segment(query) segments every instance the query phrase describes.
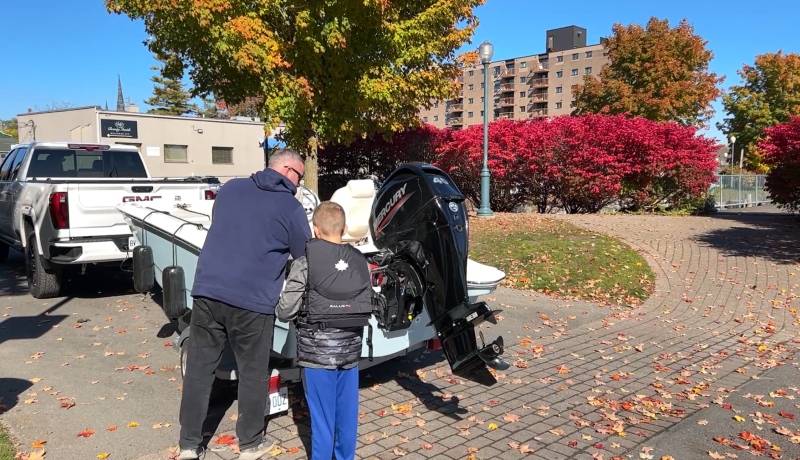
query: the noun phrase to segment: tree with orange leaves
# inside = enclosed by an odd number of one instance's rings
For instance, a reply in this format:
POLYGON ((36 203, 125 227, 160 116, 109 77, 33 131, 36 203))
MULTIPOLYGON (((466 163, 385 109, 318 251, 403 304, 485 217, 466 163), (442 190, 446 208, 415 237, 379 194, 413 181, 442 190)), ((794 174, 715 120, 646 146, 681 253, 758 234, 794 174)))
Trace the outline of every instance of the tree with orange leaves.
POLYGON ((668 21, 652 17, 644 28, 638 24, 624 25, 616 24, 612 27, 613 34, 606 42, 606 55, 610 61, 599 73, 599 79, 587 74, 575 92, 575 113, 602 113, 613 114, 628 113, 633 116, 640 116, 655 121, 674 121, 684 125, 704 126, 713 115, 712 102, 722 94, 718 86, 724 79, 709 71, 709 64, 714 54, 706 48, 707 42, 694 33, 693 27, 684 19, 672 29, 668 21))
POLYGON ((365 0, 332 2, 325 0, 105 0, 108 11, 143 20, 149 36, 148 48, 157 55, 178 55, 177 64, 165 67, 165 76, 180 78, 186 68, 194 86, 194 95, 213 95, 229 104, 238 104, 251 98, 263 98, 261 112, 267 123, 267 133, 281 122, 286 126, 283 136, 288 145, 306 153, 306 186, 317 189, 317 145, 335 142, 348 142, 357 136, 380 132, 393 132, 417 124, 418 108, 429 106, 432 101, 455 97, 455 80, 469 56, 456 56, 455 51, 469 41, 478 22, 472 10, 486 0, 365 0))

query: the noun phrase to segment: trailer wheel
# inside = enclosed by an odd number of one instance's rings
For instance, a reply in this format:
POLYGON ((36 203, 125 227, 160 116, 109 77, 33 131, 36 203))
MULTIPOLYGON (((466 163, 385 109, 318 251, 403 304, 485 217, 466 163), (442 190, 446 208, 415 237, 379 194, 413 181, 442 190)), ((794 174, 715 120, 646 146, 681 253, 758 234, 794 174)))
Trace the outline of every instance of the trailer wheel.
POLYGON ((185 378, 186 372, 186 367, 188 359, 188 352, 189 340, 191 340, 191 337, 188 337, 180 343, 180 363, 182 382, 185 378))
POLYGON ((51 269, 47 270, 43 267, 42 261, 42 257, 36 249, 35 232, 30 232, 28 236, 28 243, 26 247, 26 269, 29 291, 34 298, 41 299, 56 297, 60 294, 63 275, 63 269, 57 266, 51 269))

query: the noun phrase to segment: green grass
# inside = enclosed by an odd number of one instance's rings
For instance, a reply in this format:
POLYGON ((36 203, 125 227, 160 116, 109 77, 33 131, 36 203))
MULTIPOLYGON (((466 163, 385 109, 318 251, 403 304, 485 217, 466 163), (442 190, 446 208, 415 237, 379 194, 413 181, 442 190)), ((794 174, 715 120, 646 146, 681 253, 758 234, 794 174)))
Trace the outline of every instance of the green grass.
POLYGON ((527 214, 498 214, 495 219, 470 219, 470 257, 477 261, 500 268, 506 272, 506 285, 518 289, 533 290, 558 297, 633 305, 640 303, 652 293, 654 276, 650 268, 641 255, 624 243, 614 238, 585 230, 563 221, 527 214))
POLYGON ((1 424, 0 427, 0 460, 13 460, 16 455, 16 450, 10 438, 1 424))

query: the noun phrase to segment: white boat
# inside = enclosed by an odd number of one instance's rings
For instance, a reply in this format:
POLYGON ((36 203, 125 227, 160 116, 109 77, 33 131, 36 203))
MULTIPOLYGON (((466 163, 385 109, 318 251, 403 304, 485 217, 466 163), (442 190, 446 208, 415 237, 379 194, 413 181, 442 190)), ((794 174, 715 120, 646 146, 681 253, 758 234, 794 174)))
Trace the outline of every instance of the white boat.
MULTIPOLYGON (((427 164, 408 164, 397 168, 378 191, 371 179, 350 181, 330 198, 345 208, 348 230, 343 240, 353 245, 366 255, 373 267, 374 288, 386 302, 370 320, 372 327, 372 360, 368 359, 369 350, 366 333, 360 368, 364 369, 426 346, 443 349, 455 374, 490 385, 496 382, 485 366, 503 369, 509 365, 499 358, 503 350, 502 337, 489 344, 477 344, 474 327, 485 319, 495 323, 495 312, 477 298, 495 290, 506 276, 502 271, 467 258, 468 223, 463 195, 444 172, 427 164)), ((117 206, 131 229, 136 246, 134 250, 134 280, 139 292, 152 291, 154 282, 163 288, 163 307, 168 318, 178 320, 180 335, 173 340, 181 352, 181 363, 184 368, 192 302, 191 293, 198 257, 212 221, 213 200, 193 201, 126 203, 117 206)), ((293 325, 276 319, 271 362, 276 372, 268 412, 275 413, 288 408, 284 388, 277 384, 277 379, 291 381, 300 379, 293 325)), ((218 377, 235 379, 235 359, 227 346, 225 356, 217 372, 218 377)), ((302 187, 299 195, 310 221, 319 199, 309 190, 302 187)))

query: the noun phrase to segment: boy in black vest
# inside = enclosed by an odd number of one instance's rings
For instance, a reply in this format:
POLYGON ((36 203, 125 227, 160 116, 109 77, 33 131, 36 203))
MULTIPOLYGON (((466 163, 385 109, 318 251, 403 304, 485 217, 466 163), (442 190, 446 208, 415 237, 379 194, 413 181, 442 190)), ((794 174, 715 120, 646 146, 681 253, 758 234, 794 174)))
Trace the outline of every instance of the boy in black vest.
POLYGON ((358 365, 361 355, 364 329, 372 312, 372 290, 369 266, 365 256, 351 245, 342 243, 342 235, 346 232, 345 215, 341 206, 332 202, 323 202, 316 208, 313 218, 314 238, 307 243, 305 255, 293 261, 281 299, 276 309, 276 316, 283 321, 295 320, 298 362, 303 368, 304 390, 311 417, 312 445, 311 460, 330 460, 334 453, 337 460, 350 460, 355 458, 358 418, 358 365))

